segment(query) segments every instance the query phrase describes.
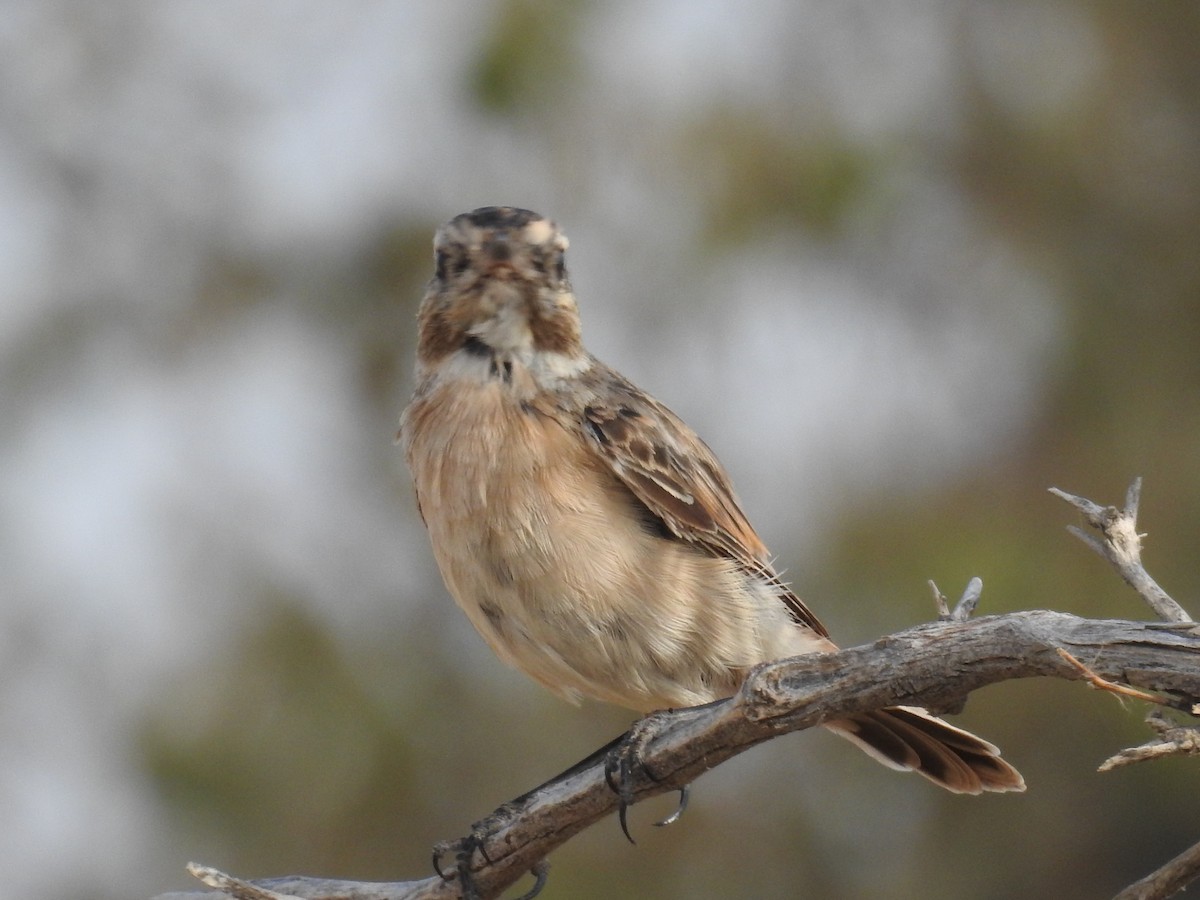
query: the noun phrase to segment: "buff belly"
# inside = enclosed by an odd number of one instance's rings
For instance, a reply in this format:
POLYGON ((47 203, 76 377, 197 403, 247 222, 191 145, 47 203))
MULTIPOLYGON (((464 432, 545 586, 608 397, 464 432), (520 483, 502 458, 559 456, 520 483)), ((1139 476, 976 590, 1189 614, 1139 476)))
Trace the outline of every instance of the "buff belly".
POLYGON ((712 557, 691 544, 665 535, 630 492, 593 456, 582 438, 550 417, 503 408, 510 400, 500 384, 484 383, 455 389, 410 411, 407 436, 418 496, 441 572, 452 595, 496 654, 555 692, 575 702, 585 695, 640 711, 697 704, 733 694, 750 666, 768 659, 822 647, 794 625, 774 591, 727 560, 712 557))

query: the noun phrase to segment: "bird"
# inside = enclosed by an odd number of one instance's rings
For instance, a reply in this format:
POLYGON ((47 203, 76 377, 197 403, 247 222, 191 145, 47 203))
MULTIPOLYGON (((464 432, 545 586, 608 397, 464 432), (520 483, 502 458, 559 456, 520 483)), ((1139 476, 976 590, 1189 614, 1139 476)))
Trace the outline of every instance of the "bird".
MULTIPOLYGON (((412 475, 418 507, 447 590, 497 656, 570 702, 588 698, 621 706, 641 714, 708 703, 734 695, 752 668, 769 660, 837 650, 824 625, 782 578, 734 492, 730 477, 711 449, 671 410, 587 351, 582 340, 580 314, 564 261, 569 242, 555 222, 527 209, 491 205, 455 216, 434 237, 434 272, 419 307, 414 393, 401 417, 399 436, 412 475)), ((994 745, 915 706, 895 706, 822 723, 887 767, 914 772, 959 795, 1024 790, 1024 780, 994 745)))

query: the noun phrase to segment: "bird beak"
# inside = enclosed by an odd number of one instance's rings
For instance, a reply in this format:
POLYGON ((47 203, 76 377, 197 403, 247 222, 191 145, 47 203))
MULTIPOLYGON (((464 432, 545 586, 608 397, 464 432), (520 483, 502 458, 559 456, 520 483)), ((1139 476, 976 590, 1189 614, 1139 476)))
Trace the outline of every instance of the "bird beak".
POLYGON ((511 246, 507 238, 503 236, 494 236, 485 241, 482 246, 483 255, 488 261, 487 267, 489 274, 497 274, 499 270, 504 269, 512 270, 511 260, 512 254, 511 246))

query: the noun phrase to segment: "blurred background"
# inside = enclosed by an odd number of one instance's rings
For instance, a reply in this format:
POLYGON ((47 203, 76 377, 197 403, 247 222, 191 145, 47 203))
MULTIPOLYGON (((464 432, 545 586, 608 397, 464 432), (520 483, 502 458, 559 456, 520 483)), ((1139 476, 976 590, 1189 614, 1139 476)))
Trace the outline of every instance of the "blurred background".
MULTIPOLYGON (((488 204, 529 206, 564 225, 589 348, 681 413, 724 458, 750 514, 796 587, 846 645, 933 618, 926 578, 955 597, 972 575, 984 579, 983 613, 1049 607, 1086 616, 1149 617, 1120 579, 1062 529, 1076 517, 1045 491, 1052 484, 1108 504, 1140 473, 1149 570, 1194 614, 1200 506, 1200 5, 1050 0, 1007 3, 663 0, 358 2, 0 2, 0 843, 4 890, 15 898, 139 898, 195 885, 182 868, 192 858, 250 877, 296 872, 388 881, 429 874, 429 847, 580 758, 630 724, 624 710, 568 706, 496 661, 445 593, 417 516, 394 428, 411 386, 415 309, 431 269, 431 233, 453 214, 488 204)), ((696 784, 690 812, 670 830, 649 827, 671 799, 632 810, 636 848, 604 822, 554 854, 547 897, 1106 897, 1200 838, 1198 769, 1183 761, 1095 774, 1109 753, 1144 740, 1143 710, 1064 682, 1013 682, 976 694, 959 722, 998 743, 1030 783, 1027 795, 961 799, 883 769, 824 733, 790 735, 732 761, 696 784)))

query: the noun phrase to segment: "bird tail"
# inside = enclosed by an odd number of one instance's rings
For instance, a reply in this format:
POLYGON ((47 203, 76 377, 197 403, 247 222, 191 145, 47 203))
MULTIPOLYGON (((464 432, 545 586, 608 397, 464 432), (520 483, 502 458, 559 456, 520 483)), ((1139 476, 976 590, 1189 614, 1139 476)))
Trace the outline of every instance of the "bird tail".
POLYGON ((1002 759, 997 747, 918 708, 905 706, 890 708, 828 723, 826 727, 854 743, 880 763, 897 770, 914 771, 953 793, 978 794, 984 791, 1003 792, 1025 790, 1024 780, 1018 771, 1002 759))

